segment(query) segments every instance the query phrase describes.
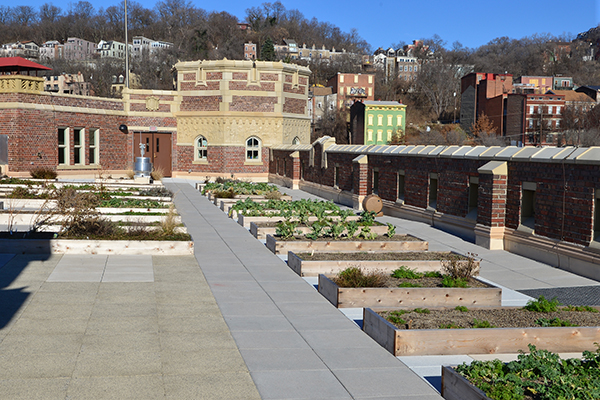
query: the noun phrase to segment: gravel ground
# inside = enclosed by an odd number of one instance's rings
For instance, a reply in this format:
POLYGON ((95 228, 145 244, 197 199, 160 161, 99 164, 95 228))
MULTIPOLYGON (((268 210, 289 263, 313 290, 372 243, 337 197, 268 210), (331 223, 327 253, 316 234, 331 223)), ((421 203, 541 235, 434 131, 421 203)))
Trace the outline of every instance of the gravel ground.
POLYGON ((379 261, 384 260, 426 261, 447 260, 451 257, 456 257, 459 259, 467 259, 467 257, 459 255, 455 253, 445 252, 359 252, 337 253, 316 253, 296 253, 297 256, 303 260, 310 261, 343 260, 355 260, 359 261, 368 260, 375 260, 379 261))
MULTIPOLYGON (((464 328, 473 328, 473 320, 484 321, 488 321, 493 327, 502 328, 531 327, 539 327, 536 321, 541 318, 549 319, 558 318, 564 321, 568 321, 577 326, 600 326, 600 313, 586 312, 563 311, 550 313, 540 313, 519 309, 503 308, 505 309, 488 309, 470 310, 467 312, 463 312, 456 310, 430 310, 430 314, 418 313, 413 311, 399 316, 408 323, 402 324, 393 324, 400 329, 438 329, 443 325, 447 325, 452 324, 464 328)), ((391 312, 389 311, 378 313, 385 318, 391 312)))
POLYGON ((520 290, 518 291, 532 297, 537 298, 542 295, 547 299, 551 299, 556 297, 561 304, 580 305, 585 305, 596 306, 600 305, 600 286, 581 286, 579 287, 565 287, 542 289, 520 290))

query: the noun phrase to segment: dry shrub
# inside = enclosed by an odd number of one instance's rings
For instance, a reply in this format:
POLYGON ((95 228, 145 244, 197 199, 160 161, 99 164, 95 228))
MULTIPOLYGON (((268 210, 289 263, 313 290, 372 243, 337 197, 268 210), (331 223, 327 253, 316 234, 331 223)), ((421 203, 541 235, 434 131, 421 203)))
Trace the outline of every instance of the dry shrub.
POLYGON ((151 173, 151 178, 154 180, 158 180, 158 181, 162 180, 163 177, 164 179, 164 169, 161 167, 156 167, 158 168, 153 168, 153 169, 151 173))
POLYGON ((110 221, 102 217, 96 208, 100 203, 101 197, 100 193, 90 192, 77 192, 74 188, 63 187, 56 191, 57 205, 56 212, 62 216, 62 233, 71 236, 110 236, 116 233, 117 229, 116 225, 110 221))
POLYGON ((172 203, 169 208, 169 211, 166 216, 161 223, 161 227, 163 235, 168 236, 173 235, 178 224, 177 225, 176 219, 177 213, 175 212, 175 208, 172 203))
POLYGON ((266 193, 264 197, 267 199, 280 200, 282 196, 281 192, 280 192, 276 190, 275 191, 271 191, 266 193))
POLYGON ((447 259, 441 261, 441 269, 443 274, 451 276, 454 279, 468 279, 478 274, 478 265, 475 259, 478 255, 468 252, 466 261, 465 259, 455 254, 449 255, 447 259))
POLYGON ((127 175, 128 179, 134 179, 134 174, 135 176, 134 170, 130 169, 129 168, 126 172, 126 177, 127 175))
POLYGON ((339 287, 351 287, 355 288, 362 287, 385 287, 388 277, 386 273, 380 270, 376 270, 364 272, 360 267, 353 266, 346 269, 337 274, 337 276, 332 279, 339 287))
POLYGON ((233 188, 229 188, 228 190, 217 190, 212 192, 213 196, 216 198, 234 198, 235 196, 235 192, 233 188))
POLYGON ((48 167, 39 167, 34 169, 30 170, 30 174, 32 178, 37 179, 56 179, 57 175, 57 172, 48 167))

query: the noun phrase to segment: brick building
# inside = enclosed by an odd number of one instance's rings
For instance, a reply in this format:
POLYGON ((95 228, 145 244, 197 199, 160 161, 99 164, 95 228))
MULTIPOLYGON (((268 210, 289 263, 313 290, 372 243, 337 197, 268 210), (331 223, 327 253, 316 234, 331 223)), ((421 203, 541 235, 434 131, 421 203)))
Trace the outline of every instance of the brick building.
POLYGON ((270 180, 292 186, 359 209, 363 200, 368 194, 377 193, 382 199, 384 213, 423 222, 456 234, 489 249, 505 249, 595 279, 600 279, 600 186, 600 147, 584 148, 569 147, 563 148, 456 146, 381 146, 337 145, 333 138, 323 137, 311 145, 282 145, 273 147, 273 162, 270 166, 270 180))
POLYGON ((28 70, 22 69, 19 74, 0 75, 0 140, 5 142, 5 154, 0 154, 2 172, 15 176, 28 176, 31 169, 42 166, 56 169, 61 176, 75 175, 92 176, 100 170, 110 171, 114 175, 124 174, 133 167, 134 156, 139 156, 139 142, 143 143, 154 166, 162 168, 166 176, 227 176, 232 175, 267 179, 270 146, 286 143, 310 143, 310 118, 308 114, 308 68, 284 63, 221 60, 211 61, 181 62, 177 64, 177 90, 167 91, 124 89, 122 99, 110 99, 43 92, 44 79, 35 75, 35 65, 28 70), (119 130, 120 124, 128 126, 128 135, 119 130))
POLYGON ((501 99, 497 96, 504 96, 512 92, 513 86, 513 76, 509 74, 471 73, 464 76, 461 80, 461 104, 460 119, 462 129, 467 132, 471 132, 471 127, 480 115, 485 114, 493 121, 496 126, 501 126, 502 122, 501 99), (498 98, 492 102, 487 101, 491 98, 498 98))
POLYGON ((341 110, 343 107, 350 108, 355 101, 363 101, 374 100, 374 83, 375 79, 373 74, 338 73, 328 80, 327 85, 332 87, 333 93, 337 93, 337 107, 341 110))

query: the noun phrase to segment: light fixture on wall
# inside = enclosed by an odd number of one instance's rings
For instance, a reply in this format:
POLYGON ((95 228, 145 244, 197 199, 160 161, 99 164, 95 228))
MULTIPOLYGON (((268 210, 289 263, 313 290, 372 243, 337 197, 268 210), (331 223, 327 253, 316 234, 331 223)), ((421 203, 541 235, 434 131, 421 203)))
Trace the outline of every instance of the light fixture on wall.
POLYGON ((122 133, 126 134, 130 133, 128 131, 128 129, 127 125, 123 124, 120 124, 118 128, 122 133))

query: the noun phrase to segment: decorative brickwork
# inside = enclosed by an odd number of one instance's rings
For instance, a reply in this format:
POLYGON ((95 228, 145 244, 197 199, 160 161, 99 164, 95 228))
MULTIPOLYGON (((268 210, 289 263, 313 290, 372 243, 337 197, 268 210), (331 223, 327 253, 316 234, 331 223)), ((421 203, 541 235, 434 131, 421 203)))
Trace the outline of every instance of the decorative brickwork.
POLYGON ((269 82, 262 82, 260 85, 252 84, 249 85, 247 81, 239 82, 241 81, 229 81, 229 89, 232 90, 258 91, 271 91, 271 92, 275 91, 275 83, 269 82))
POLYGON ((302 99, 290 98, 285 98, 285 102, 283 108, 283 113, 301 114, 305 114, 307 104, 307 100, 302 99))
POLYGON ((181 111, 219 111, 219 104, 222 100, 222 96, 184 96, 180 107, 181 111))
POLYGON ((206 85, 203 84, 197 85, 195 81, 193 82, 181 82, 180 87, 182 91, 200 91, 219 90, 220 88, 220 82, 216 81, 210 81, 206 82, 206 85))
POLYGON ((233 96, 232 101, 230 105, 230 111, 257 112, 274 112, 274 106, 277 102, 277 97, 265 97, 243 96, 233 96))

